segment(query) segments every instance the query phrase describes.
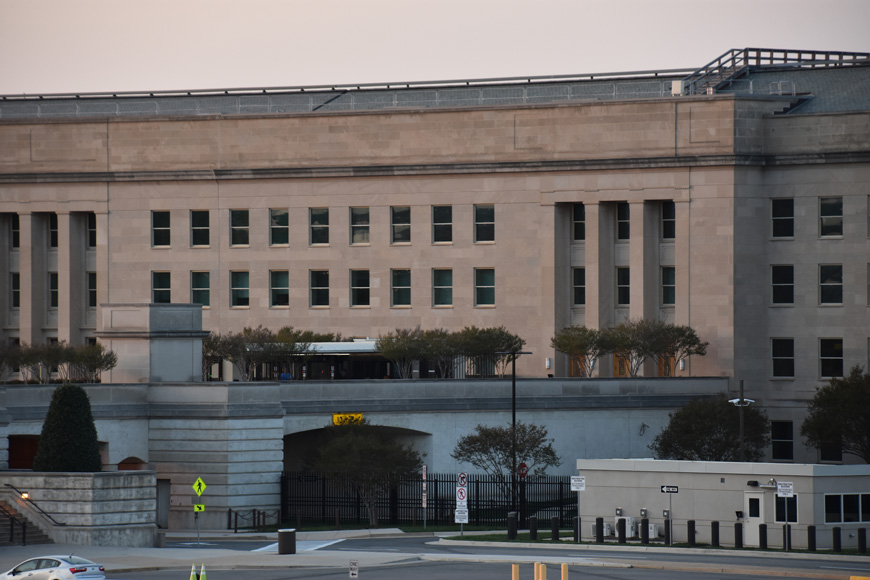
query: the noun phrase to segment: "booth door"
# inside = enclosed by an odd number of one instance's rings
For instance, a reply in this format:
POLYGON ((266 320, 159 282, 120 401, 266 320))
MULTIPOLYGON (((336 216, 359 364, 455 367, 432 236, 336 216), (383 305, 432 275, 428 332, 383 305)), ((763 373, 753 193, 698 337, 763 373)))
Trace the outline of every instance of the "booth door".
POLYGON ((759 547, 760 543, 759 525, 764 523, 764 492, 745 492, 744 497, 744 545, 747 547, 759 547))

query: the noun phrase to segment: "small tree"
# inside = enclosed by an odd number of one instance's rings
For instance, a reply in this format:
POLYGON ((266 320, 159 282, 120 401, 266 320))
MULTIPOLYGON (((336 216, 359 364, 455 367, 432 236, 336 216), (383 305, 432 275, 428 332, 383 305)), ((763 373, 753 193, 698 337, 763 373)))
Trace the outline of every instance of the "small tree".
POLYGON ((81 386, 65 383, 55 388, 43 427, 37 452, 33 464, 34 470, 56 472, 100 472, 102 464, 96 430, 88 396, 81 386))
POLYGON ((661 365, 665 376, 673 376, 675 369, 681 361, 693 355, 704 356, 709 343, 701 341, 696 332, 690 326, 675 325, 662 323, 659 330, 659 336, 652 341, 653 350, 652 357, 661 365))
POLYGON ((801 427, 800 433, 805 439, 808 445, 819 448, 827 444, 840 444, 843 453, 854 455, 861 458, 865 463, 870 463, 870 375, 864 373, 862 367, 854 366, 847 377, 831 379, 828 385, 819 388, 808 406, 809 412, 801 427))
POLYGON ((511 355, 506 353, 521 351, 525 344, 525 340, 518 336, 511 333, 503 326, 498 327, 482 328, 473 326, 464 328, 453 335, 458 354, 466 357, 469 374, 483 376, 495 374, 503 376, 508 363, 511 359, 511 355))
POLYGON ((633 377, 637 376, 642 366, 657 351, 664 323, 656 320, 639 319, 623 323, 615 327, 605 329, 602 333, 602 346, 605 351, 611 352, 627 361, 629 375, 633 377))
POLYGON ((444 329, 439 328, 431 330, 423 331, 423 339, 424 358, 436 367, 438 377, 443 378, 448 378, 452 376, 453 367, 458 351, 456 340, 452 333, 444 329))
POLYGON ((413 329, 397 329, 378 339, 376 343, 376 349, 381 353, 383 357, 393 362, 396 366, 400 378, 406 379, 411 378, 414 362, 423 358, 425 354, 425 346, 422 332, 419 326, 413 329))
POLYGON ((8 380, 11 373, 12 369, 18 366, 20 348, 16 345, 3 342, 4 343, 0 343, 0 383, 6 383, 8 380))
MULTIPOLYGON (((468 463, 482 470, 496 480, 498 486, 506 499, 511 498, 511 486, 514 461, 511 425, 492 427, 478 424, 474 433, 462 436, 451 455, 455 460, 468 463)), ((543 426, 517 421, 516 426, 516 465, 525 462, 532 477, 543 477, 547 468, 559 466, 561 462, 552 445, 552 439, 548 439, 548 430, 543 426)))
POLYGON ((573 325, 562 329, 551 339, 551 348, 568 356, 572 368, 578 369, 582 376, 591 378, 595 363, 606 351, 601 331, 583 326, 573 325))
POLYGON ((72 377, 83 379, 90 383, 96 383, 102 371, 107 371, 112 369, 117 365, 118 359, 116 354, 111 351, 107 351, 102 344, 94 344, 80 346, 73 348, 71 353, 72 357, 70 364, 72 377))
MULTIPOLYGON (((704 461, 738 461, 740 457, 739 418, 740 409, 728 401, 724 394, 714 398, 693 400, 671 415, 669 423, 649 446, 657 459, 666 459, 704 461)), ((744 407, 744 455, 747 461, 757 461, 763 457, 769 441, 770 424, 764 412, 755 407, 744 407)))
POLYGON ((416 450, 397 441, 394 431, 387 427, 371 425, 363 421, 327 427, 325 444, 320 447, 314 466, 317 471, 336 474, 355 489, 369 514, 369 525, 374 528, 378 526, 377 502, 402 480, 412 477, 422 467, 422 458, 416 450))

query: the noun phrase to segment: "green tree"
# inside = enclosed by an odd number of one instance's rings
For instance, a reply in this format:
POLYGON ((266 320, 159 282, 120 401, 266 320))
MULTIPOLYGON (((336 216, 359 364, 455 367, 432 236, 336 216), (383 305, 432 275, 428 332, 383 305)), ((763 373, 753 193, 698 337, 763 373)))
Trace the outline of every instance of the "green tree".
POLYGON ((378 338, 376 348, 384 358, 391 361, 396 365, 400 378, 406 379, 411 378, 414 362, 423 358, 426 352, 423 334, 419 326, 412 329, 398 329, 378 338))
POLYGON ((602 347, 605 351, 614 353, 627 362, 629 375, 633 377, 637 376, 644 363, 653 356, 657 350, 664 323, 654 320, 639 319, 622 323, 614 327, 602 331, 602 347))
POLYGON ((506 353, 521 351, 526 343, 524 339, 509 332, 504 326, 484 328, 469 326, 456 333, 454 339, 458 354, 466 357, 466 364, 467 374, 479 376, 504 375, 508 363, 511 359, 511 355, 506 353))
POLYGON ((96 430, 88 395, 81 386, 65 382, 54 390, 48 412, 43 425, 37 453, 34 459, 33 468, 37 471, 62 472, 101 472, 101 460, 96 430))
POLYGON ((363 422, 329 426, 325 429, 326 441, 319 449, 313 466, 316 471, 335 474, 355 489, 368 512, 370 527, 378 527, 377 502, 402 480, 407 479, 418 473, 422 466, 422 456, 411 447, 398 441, 394 429, 363 422))
POLYGON ((551 339, 551 347, 557 351, 567 355, 573 368, 578 369, 582 376, 591 377, 596 362, 606 351, 606 346, 602 338, 602 332, 596 329, 591 329, 584 326, 573 325, 562 329, 551 339))
POLYGON ((453 368, 458 351, 456 340, 453 334, 445 329, 440 328, 438 329, 427 330, 423 332, 423 340, 424 358, 428 360, 436 369, 438 378, 448 378, 452 376, 453 368))
POLYGON ((71 360, 69 364, 71 368, 70 375, 75 378, 84 380, 90 383, 95 383, 99 378, 101 372, 113 369, 117 364, 118 360, 117 356, 113 351, 109 351, 101 344, 75 346, 71 352, 71 360))
MULTIPOLYGON (((495 479, 500 490, 508 500, 511 496, 512 471, 514 463, 512 435, 512 426, 487 426, 478 424, 474 432, 460 438, 451 456, 458 461, 468 463, 483 471, 495 479)), ((526 462, 531 477, 543 477, 548 467, 558 467, 562 462, 554 449, 546 427, 519 421, 516 424, 516 466, 526 462)))
POLYGON ((694 329, 688 326, 661 323, 658 337, 654 337, 651 343, 652 349, 651 356, 661 365, 665 376, 673 376, 674 370, 682 360, 694 355, 704 356, 709 343, 701 341, 694 329))
POLYGON ((848 377, 832 378, 828 385, 819 388, 808 406, 809 414, 802 424, 800 432, 808 445, 818 448, 826 445, 839 443, 843 453, 854 455, 861 458, 865 463, 870 463, 870 375, 866 374, 861 367, 856 366, 851 369, 848 377))
MULTIPOLYGON (((713 398, 694 399, 671 415, 669 423, 649 446, 656 459, 666 459, 704 461, 739 461, 740 455, 739 422, 739 408, 728 401, 724 394, 713 398)), ((758 461, 763 457, 769 441, 770 424, 764 412, 757 407, 744 407, 744 452, 747 461, 758 461)))

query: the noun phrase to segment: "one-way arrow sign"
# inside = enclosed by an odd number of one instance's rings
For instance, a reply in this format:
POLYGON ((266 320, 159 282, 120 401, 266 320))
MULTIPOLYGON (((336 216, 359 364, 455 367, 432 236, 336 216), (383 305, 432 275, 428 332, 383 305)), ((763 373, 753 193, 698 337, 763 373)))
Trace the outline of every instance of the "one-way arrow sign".
POLYGON ((661 492, 664 493, 678 493, 679 489, 678 490, 678 486, 672 486, 664 485, 662 486, 661 487, 661 492))

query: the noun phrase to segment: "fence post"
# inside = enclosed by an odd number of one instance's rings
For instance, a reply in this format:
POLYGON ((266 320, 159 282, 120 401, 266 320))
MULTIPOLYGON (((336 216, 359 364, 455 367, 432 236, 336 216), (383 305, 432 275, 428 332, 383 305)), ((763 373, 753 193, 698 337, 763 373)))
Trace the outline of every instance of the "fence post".
POLYGON ((711 543, 712 547, 719 547, 720 543, 719 532, 719 521, 711 521, 711 543))
POLYGON ((808 548, 807 546, 808 551, 812 552, 816 551, 816 525, 810 525, 807 527, 808 541, 808 548))
POLYGON ((575 516, 573 519, 573 525, 574 539, 575 543, 581 543, 581 520, 580 516, 575 516))
POLYGON ((551 540, 559 542, 560 528, 560 516, 552 516, 551 519, 551 540))
POLYGON ((603 517, 597 517, 595 524, 595 538, 597 543, 603 543, 604 541, 603 535, 604 527, 603 517))
POLYGON ((530 538, 530 540, 535 541, 537 540, 537 535, 538 527, 537 516, 532 516, 528 519, 528 523, 530 538))
POLYGON ((689 547, 694 547, 696 542, 695 541, 695 532, 696 524, 695 520, 687 520, 687 527, 688 543, 689 547))
POLYGON ((741 522, 734 523, 734 548, 743 548, 743 531, 741 522))
POLYGON ((765 551, 768 547, 767 536, 767 524, 759 524, 759 548, 765 551))

